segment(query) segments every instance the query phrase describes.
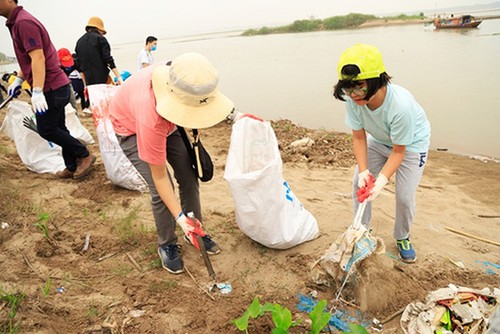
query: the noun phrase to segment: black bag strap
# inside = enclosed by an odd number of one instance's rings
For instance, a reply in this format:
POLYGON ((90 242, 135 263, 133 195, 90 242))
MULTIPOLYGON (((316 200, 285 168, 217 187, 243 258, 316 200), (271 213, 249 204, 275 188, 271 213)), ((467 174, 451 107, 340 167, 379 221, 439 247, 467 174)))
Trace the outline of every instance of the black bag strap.
MULTIPOLYGON (((190 156, 192 164, 194 165, 196 163, 196 159, 192 145, 192 144, 186 133, 185 129, 183 127, 177 126, 179 132, 183 141, 190 156)), ((194 131, 193 129, 193 133, 194 135, 194 131)), ((196 132, 197 134, 197 129, 196 132)))

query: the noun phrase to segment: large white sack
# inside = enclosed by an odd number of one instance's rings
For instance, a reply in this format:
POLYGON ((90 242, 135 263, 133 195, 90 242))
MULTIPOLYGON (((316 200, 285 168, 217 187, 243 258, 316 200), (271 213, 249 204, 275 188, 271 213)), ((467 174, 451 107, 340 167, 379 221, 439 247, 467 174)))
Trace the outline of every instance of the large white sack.
POLYGON ((283 177, 282 172, 282 162, 275 133, 269 122, 264 122, 245 117, 233 124, 230 144, 224 176, 228 183, 231 191, 235 206, 236 221, 242 232, 254 240, 270 248, 281 249, 286 249, 316 238, 319 232, 316 219, 303 206, 283 177))
POLYGON ((108 179, 114 184, 124 188, 143 192, 147 191, 147 183, 123 152, 119 144, 110 120, 109 119, 109 107, 112 97, 120 86, 102 84, 88 86, 88 92, 95 125, 98 138, 99 148, 108 179))
MULTIPOLYGON (((27 128, 23 124, 23 117, 29 117, 36 123, 35 117, 29 104, 23 101, 14 101, 9 104, 8 109, 0 130, 10 137, 15 143, 17 152, 21 160, 29 170, 39 173, 55 173, 65 168, 60 146, 50 142, 42 138, 35 132, 27 128)), ((66 125, 71 135, 77 139, 85 145, 94 143, 94 140, 88 131, 80 122, 76 114, 76 110, 69 105, 65 108, 66 120, 66 125)))

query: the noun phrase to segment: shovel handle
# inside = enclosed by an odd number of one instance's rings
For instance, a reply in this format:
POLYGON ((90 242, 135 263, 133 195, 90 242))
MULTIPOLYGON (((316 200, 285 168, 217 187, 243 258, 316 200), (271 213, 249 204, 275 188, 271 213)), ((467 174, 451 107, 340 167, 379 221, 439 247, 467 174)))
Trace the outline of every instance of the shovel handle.
POLYGON ((0 105, 0 110, 4 108, 14 97, 9 95, 0 105))
POLYGON ((216 280, 216 276, 215 272, 213 268, 207 252, 206 251, 205 246, 202 239, 199 235, 196 235, 196 239, 198 243, 203 260, 207 268, 208 273, 211 279, 215 282, 216 280))

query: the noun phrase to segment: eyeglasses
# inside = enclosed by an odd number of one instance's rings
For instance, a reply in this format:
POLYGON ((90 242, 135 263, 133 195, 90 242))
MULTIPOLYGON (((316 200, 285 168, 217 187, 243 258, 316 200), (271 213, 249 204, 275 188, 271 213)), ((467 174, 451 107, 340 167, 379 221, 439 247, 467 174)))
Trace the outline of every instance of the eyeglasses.
POLYGON ((359 97, 365 95, 368 89, 368 87, 363 87, 365 88, 342 88, 342 92, 347 95, 349 96, 353 94, 354 92, 354 95, 359 97))

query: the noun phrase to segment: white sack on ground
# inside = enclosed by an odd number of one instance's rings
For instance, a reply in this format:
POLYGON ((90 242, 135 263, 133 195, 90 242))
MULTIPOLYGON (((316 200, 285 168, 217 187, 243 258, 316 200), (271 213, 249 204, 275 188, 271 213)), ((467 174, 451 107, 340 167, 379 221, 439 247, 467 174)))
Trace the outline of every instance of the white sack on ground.
MULTIPOLYGON (((17 152, 21 160, 29 170, 39 173, 55 173, 65 168, 60 146, 53 143, 49 142, 41 137, 35 132, 27 128, 23 124, 23 119, 28 116, 36 123, 35 117, 29 104, 23 101, 14 101, 9 104, 7 113, 0 129, 15 142, 17 152)), ((88 131, 80 122, 76 114, 76 110, 68 104, 65 111, 66 115, 66 125, 71 135, 77 139, 85 145, 94 144, 94 140, 88 131)))
POLYGON ((252 239, 270 248, 281 249, 286 249, 316 238, 319 232, 316 219, 303 206, 283 177, 282 172, 282 162, 275 133, 269 122, 264 122, 245 117, 233 124, 230 144, 224 176, 228 183, 231 191, 235 206, 236 221, 241 231, 252 239))
POLYGON ((114 184, 130 190, 134 190, 143 192, 147 191, 147 184, 143 178, 125 155, 119 144, 115 133, 109 118, 109 106, 113 95, 119 87, 113 85, 100 84, 88 86, 88 93, 98 138, 99 148, 108 179, 114 184))

